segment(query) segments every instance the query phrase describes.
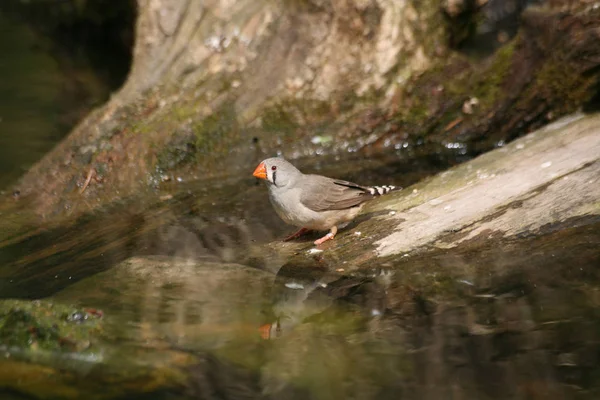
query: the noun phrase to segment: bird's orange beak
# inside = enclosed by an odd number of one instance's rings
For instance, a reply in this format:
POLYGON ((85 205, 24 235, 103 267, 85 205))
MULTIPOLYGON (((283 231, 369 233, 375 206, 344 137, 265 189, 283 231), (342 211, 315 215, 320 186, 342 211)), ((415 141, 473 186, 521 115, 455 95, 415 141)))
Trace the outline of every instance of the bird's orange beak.
POLYGON ((261 179, 267 179, 267 174, 266 167, 264 162, 261 162, 256 168, 253 173, 253 177, 254 176, 261 179))
POLYGON ((272 324, 266 324, 259 327, 259 332, 262 339, 266 340, 270 339, 271 334, 271 330, 272 324))

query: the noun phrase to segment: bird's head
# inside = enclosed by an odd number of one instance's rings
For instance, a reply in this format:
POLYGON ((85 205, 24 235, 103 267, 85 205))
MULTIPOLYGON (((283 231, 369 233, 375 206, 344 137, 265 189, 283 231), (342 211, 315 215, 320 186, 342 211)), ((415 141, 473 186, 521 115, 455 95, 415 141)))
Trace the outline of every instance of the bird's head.
POLYGON ((275 157, 263 160, 256 168, 254 171, 253 176, 264 180, 269 184, 279 187, 287 186, 295 181, 295 179, 301 175, 300 171, 290 163, 282 158, 275 157))

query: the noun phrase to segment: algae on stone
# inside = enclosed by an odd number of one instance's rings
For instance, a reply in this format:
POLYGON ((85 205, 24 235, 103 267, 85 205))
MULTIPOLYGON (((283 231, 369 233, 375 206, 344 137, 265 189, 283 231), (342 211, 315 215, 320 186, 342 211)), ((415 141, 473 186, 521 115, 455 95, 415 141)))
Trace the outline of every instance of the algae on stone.
POLYGON ((91 311, 64 305, 42 301, 2 300, 0 304, 0 342, 5 351, 11 348, 18 348, 22 351, 62 351, 93 352, 93 343, 102 331, 102 319, 100 314, 96 314, 91 311))

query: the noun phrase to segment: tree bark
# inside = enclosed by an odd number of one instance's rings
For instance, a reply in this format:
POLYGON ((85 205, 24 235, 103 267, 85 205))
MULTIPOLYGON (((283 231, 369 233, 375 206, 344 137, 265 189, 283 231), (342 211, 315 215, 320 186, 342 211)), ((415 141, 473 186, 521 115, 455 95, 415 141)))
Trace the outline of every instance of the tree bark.
MULTIPOLYGON (((208 2, 165 0, 140 0, 133 65, 127 83, 107 104, 89 115, 62 143, 28 172, 16 187, 40 215, 77 214, 159 184, 162 179, 177 175, 185 178, 229 176, 244 173, 260 158, 278 151, 291 159, 316 152, 344 153, 353 148, 370 155, 394 151, 397 144, 441 146, 474 155, 500 145, 593 100, 600 66, 600 11, 583 1, 567 9, 568 2, 546 2, 544 8, 524 10, 519 33, 490 55, 477 60, 452 47, 447 32, 458 23, 445 2, 433 0, 414 2, 346 0, 291 2, 254 1, 208 2), (312 138, 317 134, 332 139, 325 144, 312 138)), ((459 18, 476 21, 483 15, 493 24, 495 0, 470 9, 459 18)))

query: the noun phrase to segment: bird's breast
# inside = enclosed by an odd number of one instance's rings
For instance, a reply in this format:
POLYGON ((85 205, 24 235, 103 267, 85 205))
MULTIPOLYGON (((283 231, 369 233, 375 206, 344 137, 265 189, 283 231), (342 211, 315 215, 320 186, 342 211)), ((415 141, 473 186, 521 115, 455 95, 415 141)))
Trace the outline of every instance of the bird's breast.
POLYGON ((283 190, 279 190, 276 188, 270 188, 269 193, 270 200, 278 216, 286 223, 302 227, 311 218, 304 212, 304 208, 300 201, 300 193, 296 189, 283 190))

